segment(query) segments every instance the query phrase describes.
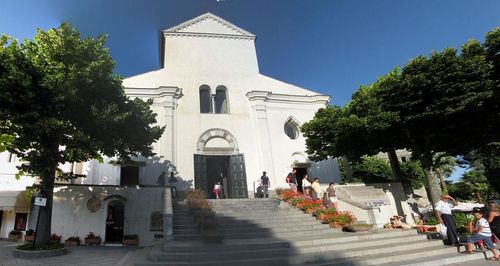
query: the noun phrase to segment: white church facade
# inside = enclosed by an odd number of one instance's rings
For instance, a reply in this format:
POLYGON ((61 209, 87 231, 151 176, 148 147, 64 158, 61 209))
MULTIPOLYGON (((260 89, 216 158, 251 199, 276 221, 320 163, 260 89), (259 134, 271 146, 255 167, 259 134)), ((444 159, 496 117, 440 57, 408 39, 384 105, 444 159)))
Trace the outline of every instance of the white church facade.
MULTIPOLYGON (((152 109, 157 115, 157 123, 166 129, 160 140, 153 145, 156 156, 152 158, 138 158, 135 164, 121 165, 113 158, 106 158, 103 163, 92 161, 61 166, 64 170, 86 175, 87 177, 56 185, 54 196, 52 232, 63 235, 63 239, 73 236, 84 238, 88 232, 94 232, 108 242, 117 241, 123 234, 137 234, 141 236, 141 245, 149 245, 162 231, 161 218, 164 212, 165 185, 174 184, 179 192, 194 188, 204 190, 209 198, 215 182, 223 184, 226 198, 242 198, 253 197, 255 188, 264 170, 270 178, 271 188, 285 187, 285 177, 294 167, 300 175, 319 176, 323 183, 340 182, 340 174, 335 160, 318 163, 310 162, 307 158, 304 138, 300 132, 300 125, 312 119, 317 109, 327 106, 330 97, 265 76, 259 72, 254 35, 212 14, 208 13, 161 32, 161 69, 126 78, 123 83, 127 97, 153 101, 152 109), (107 225, 106 219, 115 221, 113 229, 107 225)), ((6 208, 0 199, 0 239, 14 228, 17 213, 28 213, 26 206, 6 208)), ((0 177, 14 184, 15 167, 19 162, 7 161, 8 152, 0 155, 0 177)), ((0 188, 0 196, 23 191, 22 187, 5 185, 0 188)), ((28 223, 25 228, 33 227, 33 223, 28 223)))

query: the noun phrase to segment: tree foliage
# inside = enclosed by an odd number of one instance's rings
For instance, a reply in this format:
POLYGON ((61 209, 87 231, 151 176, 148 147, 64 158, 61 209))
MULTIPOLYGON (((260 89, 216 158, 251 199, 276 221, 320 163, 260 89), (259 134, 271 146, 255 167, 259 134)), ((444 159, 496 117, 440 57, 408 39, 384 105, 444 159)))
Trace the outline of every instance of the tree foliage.
POLYGON ((81 39, 79 32, 67 24, 62 24, 57 28, 46 31, 38 30, 33 40, 26 40, 22 43, 3 35, 0 44, 0 133, 14 137, 7 149, 29 163, 21 165, 20 170, 27 174, 40 177, 40 194, 48 199, 47 207, 42 209, 37 245, 43 245, 49 241, 54 180, 59 164, 67 162, 82 162, 105 155, 110 157, 117 156, 126 160, 138 155, 152 156, 152 143, 159 139, 163 131, 159 126, 151 126, 156 123, 155 114, 148 108, 151 103, 136 99, 132 100, 127 98, 121 85, 121 78, 112 72, 115 64, 104 45, 106 36, 81 39))
POLYGON ((303 126, 308 152, 313 155, 313 159, 323 159, 327 156, 346 156, 354 158, 396 148, 405 148, 411 151, 414 159, 418 160, 425 173, 427 190, 432 204, 440 199, 441 189, 436 173, 440 173, 439 160, 435 159, 435 154, 464 155, 472 151, 483 155, 484 165, 491 171, 487 173, 489 179, 500 180, 500 138, 500 121, 498 68, 500 28, 488 32, 484 45, 473 39, 461 46, 460 52, 450 47, 438 52, 433 52, 427 56, 417 56, 400 69, 395 69, 369 86, 362 86, 354 93, 351 101, 343 107, 328 107, 317 113, 313 120, 303 126))

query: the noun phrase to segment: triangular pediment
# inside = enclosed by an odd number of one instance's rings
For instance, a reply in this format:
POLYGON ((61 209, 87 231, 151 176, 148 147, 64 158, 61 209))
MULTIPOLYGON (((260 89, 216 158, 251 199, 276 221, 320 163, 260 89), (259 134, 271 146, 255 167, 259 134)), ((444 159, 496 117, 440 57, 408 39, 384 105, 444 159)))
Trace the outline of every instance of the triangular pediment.
POLYGON ((179 25, 163 31, 166 34, 196 34, 209 35, 232 36, 237 37, 237 36, 249 38, 255 38, 255 35, 242 29, 227 21, 217 16, 210 13, 207 13, 200 16, 185 22, 179 25))

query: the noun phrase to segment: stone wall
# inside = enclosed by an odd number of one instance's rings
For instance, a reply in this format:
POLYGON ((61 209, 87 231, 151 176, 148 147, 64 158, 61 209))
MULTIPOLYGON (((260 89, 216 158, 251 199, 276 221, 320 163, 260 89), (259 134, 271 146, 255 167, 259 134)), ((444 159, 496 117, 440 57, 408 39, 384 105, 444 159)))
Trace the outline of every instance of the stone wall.
POLYGON ((52 220, 52 233, 61 234, 64 240, 71 236, 78 236, 83 240, 90 231, 101 236, 104 242, 105 236, 105 222, 107 215, 107 207, 110 202, 114 200, 123 201, 125 206, 124 234, 137 234, 139 237, 139 245, 143 246, 152 245, 155 234, 162 234, 162 232, 150 231, 150 217, 153 212, 157 211, 163 213, 164 198, 163 196, 165 187, 131 187, 93 186, 80 186, 70 185, 66 186, 59 186, 54 189, 54 198, 52 220), (87 205, 89 199, 95 196, 99 200, 101 204, 94 212, 90 211, 87 205))

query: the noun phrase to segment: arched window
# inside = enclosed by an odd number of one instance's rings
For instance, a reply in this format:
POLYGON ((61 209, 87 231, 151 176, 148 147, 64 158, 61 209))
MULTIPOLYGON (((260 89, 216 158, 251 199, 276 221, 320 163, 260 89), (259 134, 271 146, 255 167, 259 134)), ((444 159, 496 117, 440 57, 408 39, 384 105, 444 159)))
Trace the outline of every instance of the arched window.
POLYGON ((199 90, 200 100, 200 113, 212 113, 212 104, 210 88, 208 85, 202 85, 199 90))
POLYGON ((215 101, 215 113, 228 113, 227 91, 227 87, 221 85, 216 88, 215 101))
POLYGON ((150 231, 163 231, 163 217, 161 213, 157 211, 156 211, 152 213, 150 217, 150 231))
POLYGON ((291 139, 296 139, 298 138, 300 133, 299 128, 300 126, 296 120, 291 117, 285 122, 284 127, 284 131, 287 136, 291 139))

